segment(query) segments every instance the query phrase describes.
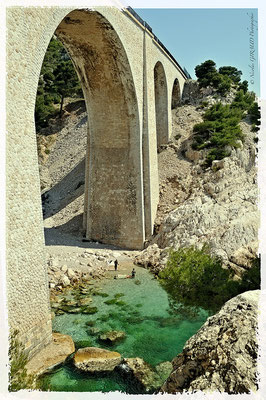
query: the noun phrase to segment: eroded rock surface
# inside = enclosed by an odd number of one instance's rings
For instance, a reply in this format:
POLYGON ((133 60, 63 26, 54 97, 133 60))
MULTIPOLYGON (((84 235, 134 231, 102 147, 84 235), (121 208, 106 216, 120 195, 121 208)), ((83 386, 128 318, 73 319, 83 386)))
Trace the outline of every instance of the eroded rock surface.
POLYGON ((202 121, 203 114, 206 109, 205 103, 209 106, 218 101, 229 104, 233 100, 235 93, 231 91, 225 98, 217 97, 211 88, 199 89, 197 82, 189 81, 185 86, 182 105, 172 110, 173 126, 173 133, 172 142, 162 147, 158 155, 160 186, 160 198, 156 220, 155 237, 151 240, 150 245, 138 258, 138 263, 147 266, 153 271, 163 269, 165 256, 162 252, 158 259, 156 250, 151 258, 149 247, 155 243, 162 250, 171 247, 176 248, 192 246, 201 247, 205 242, 210 246, 212 254, 221 256, 224 266, 232 269, 236 275, 240 276, 244 270, 250 268, 258 250, 258 237, 259 215, 257 203, 258 195, 256 157, 256 135, 251 129, 251 124, 248 117, 241 121, 240 125, 245 138, 244 143, 239 142, 239 148, 231 149, 231 156, 220 160, 215 160, 210 167, 206 168, 204 164, 204 157, 207 150, 196 151, 191 147, 193 140, 193 126, 202 121))
POLYGON ((172 364, 169 362, 164 362, 159 364, 154 368, 153 368, 141 358, 137 357, 135 358, 125 358, 119 368, 122 374, 126 375, 127 379, 134 381, 136 385, 143 389, 147 392, 153 391, 159 388, 166 379, 172 370, 172 364))
POLYGON ((187 391, 216 391, 227 392, 231 394, 238 393, 246 393, 257 390, 257 322, 259 291, 257 290, 243 293, 228 301, 217 314, 209 318, 199 331, 186 342, 182 352, 172 361, 173 367, 173 371, 161 389, 162 392, 173 393, 187 391))
POLYGON ((77 351, 74 356, 74 365, 79 369, 90 372, 95 372, 112 371, 116 366, 120 364, 122 359, 120 354, 116 352, 109 351, 104 349, 93 347, 85 347, 87 348, 82 348, 77 351))
POLYGON ((157 244, 154 244, 149 246, 137 255, 136 255, 134 260, 134 264, 139 265, 147 269, 148 269, 155 274, 156 274, 161 270, 162 258, 162 253, 163 251, 159 248, 157 244))
POLYGON ((36 376, 41 374, 48 370, 65 361, 67 357, 75 351, 75 346, 73 340, 71 336, 58 333, 52 333, 52 342, 47 346, 35 355, 28 363, 26 367, 28 374, 32 374, 36 376))

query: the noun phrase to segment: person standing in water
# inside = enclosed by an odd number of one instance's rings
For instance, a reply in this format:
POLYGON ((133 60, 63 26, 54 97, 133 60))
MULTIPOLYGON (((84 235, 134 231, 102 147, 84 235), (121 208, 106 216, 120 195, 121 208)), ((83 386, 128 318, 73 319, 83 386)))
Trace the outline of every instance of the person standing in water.
POLYGON ((133 269, 131 273, 131 278, 135 278, 136 272, 134 268, 133 269))
POLYGON ((118 263, 117 258, 114 262, 114 267, 115 271, 117 271, 118 263))

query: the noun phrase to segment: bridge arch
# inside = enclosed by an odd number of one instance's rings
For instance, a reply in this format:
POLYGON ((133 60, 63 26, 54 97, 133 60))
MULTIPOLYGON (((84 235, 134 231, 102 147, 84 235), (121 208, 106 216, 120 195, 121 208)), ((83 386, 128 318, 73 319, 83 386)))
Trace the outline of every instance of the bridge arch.
POLYGON ((7 12, 8 40, 7 68, 9 72, 7 84, 7 125, 8 135, 7 150, 8 160, 7 171, 8 231, 7 238, 9 327, 20 329, 20 339, 31 356, 41 348, 51 341, 51 319, 48 292, 48 279, 45 260, 44 236, 41 206, 40 186, 34 115, 37 87, 43 59, 52 35, 56 33, 68 51, 80 78, 85 98, 89 119, 87 186, 87 237, 127 248, 143 248, 144 239, 143 176, 139 108, 138 104, 142 87, 133 58, 133 51, 128 56, 128 47, 125 43, 125 35, 121 29, 126 20, 119 9, 102 9, 104 11, 76 10, 72 8, 12 7, 7 12), (136 79, 138 82, 138 98, 136 94, 136 79))
MULTIPOLYGON (((146 24, 140 22, 118 1, 114 1, 114 7, 94 6, 95 2, 88 0, 87 8, 78 10, 74 7, 7 7, 7 83, 6 87, 7 167, 7 285, 9 327, 20 329, 20 339, 31 356, 51 341, 51 320, 42 217, 38 161, 34 117, 36 94, 41 66, 48 44, 55 30, 69 52, 78 72, 83 88, 89 116, 89 142, 87 158, 87 202, 85 223, 89 237, 104 241, 108 233, 108 242, 124 247, 142 248, 145 240, 144 227, 144 216, 146 221, 146 238, 151 234, 159 196, 155 125, 154 86, 159 90, 160 78, 155 82, 154 75, 163 77, 162 91, 164 99, 162 118, 170 118, 172 81, 178 75, 182 88, 186 78, 181 68, 147 30, 146 24), (96 197, 101 208, 90 207, 96 197), (112 218, 105 214, 106 204, 110 209, 112 218), (154 67, 159 59, 162 65, 157 65, 154 73, 154 67), (116 204, 121 208, 118 214, 116 204), (99 181, 104 189, 100 190, 99 181), (120 206, 121 198, 125 202, 120 206), (90 190, 95 185, 96 191, 90 190), (166 86, 165 73, 168 79, 166 86), (102 119, 97 112, 101 111, 102 119), (103 60, 104 53, 108 56, 103 60)), ((168 139, 166 122, 165 141, 168 139)))
POLYGON ((168 92, 166 76, 164 68, 161 62, 159 60, 154 67, 154 84, 155 102, 156 124, 157 148, 164 144, 168 142, 169 134, 168 111, 168 92))
POLYGON ((140 125, 137 101, 133 77, 125 49, 114 28, 100 12, 85 10, 74 10, 65 16, 56 29, 55 33, 64 45, 70 55, 80 80, 84 95, 88 116, 88 135, 85 174, 84 216, 83 223, 87 238, 106 243, 128 247, 141 247, 143 242, 142 197, 140 188, 141 182, 141 161, 138 151, 140 144, 140 125), (133 230, 136 234, 134 240, 128 233, 133 230))
POLYGON ((181 97, 180 85, 178 80, 177 77, 174 81, 172 91, 171 105, 171 109, 175 109, 176 108, 180 105, 181 97))

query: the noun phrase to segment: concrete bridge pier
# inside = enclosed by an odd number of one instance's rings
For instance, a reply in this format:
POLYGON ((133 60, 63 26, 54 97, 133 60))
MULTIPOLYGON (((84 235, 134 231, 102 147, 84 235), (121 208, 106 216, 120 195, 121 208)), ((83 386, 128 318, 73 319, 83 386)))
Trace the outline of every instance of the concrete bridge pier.
POLYGON ((132 71, 125 50, 117 33, 104 16, 96 12, 85 10, 73 11, 65 17, 56 30, 56 34, 70 54, 80 79, 85 98, 88 115, 88 137, 86 167, 84 217, 84 226, 87 238, 101 242, 134 249, 143 247, 144 239, 144 220, 142 170, 141 135, 139 111, 134 82, 140 77, 132 76, 132 71))

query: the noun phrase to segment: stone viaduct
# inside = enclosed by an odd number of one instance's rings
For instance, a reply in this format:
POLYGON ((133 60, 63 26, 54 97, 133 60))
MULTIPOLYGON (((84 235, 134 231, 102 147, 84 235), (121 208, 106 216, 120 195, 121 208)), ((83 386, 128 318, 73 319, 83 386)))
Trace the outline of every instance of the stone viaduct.
POLYGON ((157 155, 157 146, 167 142, 171 135, 171 108, 177 105, 187 76, 184 71, 153 34, 151 29, 130 9, 115 7, 91 7, 88 3, 88 8, 36 7, 7 7, 7 188, 7 279, 9 326, 20 330, 20 338, 31 356, 51 341, 51 321, 46 266, 34 114, 37 86, 42 63, 49 41, 54 33, 60 38, 70 55, 81 82, 88 114, 88 141, 86 161, 86 181, 84 215, 84 224, 87 238, 131 249, 142 249, 145 240, 151 236, 159 197, 157 155))

